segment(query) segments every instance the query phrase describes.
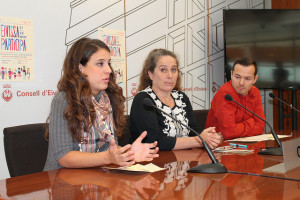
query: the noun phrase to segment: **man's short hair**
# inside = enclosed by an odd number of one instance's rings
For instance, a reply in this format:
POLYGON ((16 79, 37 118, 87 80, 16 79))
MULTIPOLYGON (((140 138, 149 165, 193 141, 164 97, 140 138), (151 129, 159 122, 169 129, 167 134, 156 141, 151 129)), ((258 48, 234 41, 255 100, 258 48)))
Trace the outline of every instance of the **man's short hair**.
POLYGON ((239 64, 243 66, 249 66, 253 65, 255 68, 254 76, 258 75, 257 74, 257 65, 255 61, 253 59, 245 57, 240 57, 236 59, 233 66, 232 71, 234 71, 234 68, 236 64, 239 64))

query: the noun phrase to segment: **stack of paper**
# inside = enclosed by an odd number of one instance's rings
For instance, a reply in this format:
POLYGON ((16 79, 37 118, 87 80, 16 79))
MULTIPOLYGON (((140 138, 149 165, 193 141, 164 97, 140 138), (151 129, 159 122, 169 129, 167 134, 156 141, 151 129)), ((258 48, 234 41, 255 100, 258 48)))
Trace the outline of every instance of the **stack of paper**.
POLYGON ((237 154, 249 154, 254 152, 254 150, 242 149, 234 148, 230 146, 222 146, 217 148, 213 151, 218 152, 224 153, 237 154))

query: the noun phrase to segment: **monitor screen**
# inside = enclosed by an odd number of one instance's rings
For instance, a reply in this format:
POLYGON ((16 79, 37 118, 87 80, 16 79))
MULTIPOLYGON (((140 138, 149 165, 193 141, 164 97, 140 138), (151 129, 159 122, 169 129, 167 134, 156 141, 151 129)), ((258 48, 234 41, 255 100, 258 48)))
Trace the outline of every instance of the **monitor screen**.
POLYGON ((253 59, 257 62, 258 68, 258 79, 255 84, 258 88, 265 89, 300 89, 300 10, 278 10, 274 9, 266 10, 258 10, 232 9, 232 10, 223 10, 224 35, 225 73, 227 80, 230 80, 230 71, 234 62, 237 57, 248 57, 253 59))

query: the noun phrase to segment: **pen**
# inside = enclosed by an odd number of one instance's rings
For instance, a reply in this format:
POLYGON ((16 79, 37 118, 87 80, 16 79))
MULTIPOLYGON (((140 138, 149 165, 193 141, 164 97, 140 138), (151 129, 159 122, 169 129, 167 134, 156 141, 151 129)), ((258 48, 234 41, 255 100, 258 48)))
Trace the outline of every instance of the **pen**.
POLYGON ((233 143, 229 143, 229 145, 234 147, 237 148, 243 148, 247 149, 247 145, 237 144, 233 143))

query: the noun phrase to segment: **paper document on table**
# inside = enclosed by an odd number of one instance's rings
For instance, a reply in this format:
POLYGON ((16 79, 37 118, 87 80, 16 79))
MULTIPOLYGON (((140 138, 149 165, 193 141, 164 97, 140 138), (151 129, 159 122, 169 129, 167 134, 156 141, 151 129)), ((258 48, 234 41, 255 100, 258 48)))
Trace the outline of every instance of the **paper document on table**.
POLYGON ((150 163, 146 165, 137 164, 125 167, 112 168, 110 167, 103 167, 109 169, 123 170, 127 171, 144 172, 154 172, 166 169, 167 168, 161 168, 151 163, 150 163))
MULTIPOLYGON (((273 138, 272 134, 264 134, 260 135, 247 137, 238 138, 230 140, 226 140, 229 142, 257 142, 269 140, 274 140, 274 136, 273 138)), ((291 137, 292 135, 292 134, 290 135, 278 135, 277 134, 278 138, 282 138, 291 137)))

